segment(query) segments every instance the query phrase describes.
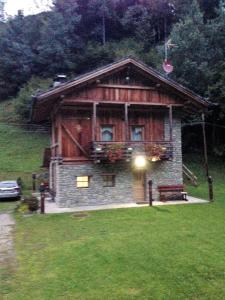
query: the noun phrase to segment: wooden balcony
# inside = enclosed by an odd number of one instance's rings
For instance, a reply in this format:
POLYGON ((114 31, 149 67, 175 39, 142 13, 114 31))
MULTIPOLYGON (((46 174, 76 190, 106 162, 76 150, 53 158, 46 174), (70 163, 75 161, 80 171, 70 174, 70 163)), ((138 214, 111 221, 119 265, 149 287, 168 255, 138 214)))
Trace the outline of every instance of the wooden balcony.
POLYGON ((105 162, 109 162, 113 163, 117 161, 125 161, 129 162, 135 154, 141 153, 145 155, 149 161, 171 160, 173 156, 173 146, 171 142, 160 141, 138 142, 128 141, 130 142, 107 142, 97 141, 91 143, 90 154, 91 158, 97 163, 105 162))

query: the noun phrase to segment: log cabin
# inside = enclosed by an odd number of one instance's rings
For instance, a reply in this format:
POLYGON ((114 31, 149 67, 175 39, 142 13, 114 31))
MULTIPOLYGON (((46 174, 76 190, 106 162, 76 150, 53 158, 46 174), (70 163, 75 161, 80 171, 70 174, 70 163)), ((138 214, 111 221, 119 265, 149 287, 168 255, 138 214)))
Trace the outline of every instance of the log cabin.
POLYGON ((203 98, 177 83, 165 77, 140 61, 129 57, 108 65, 76 78, 35 96, 32 105, 32 121, 39 123, 47 121, 51 121, 51 144, 49 168, 50 188, 54 192, 56 204, 60 207, 71 207, 89 205, 120 204, 125 203, 144 203, 149 201, 149 181, 152 188, 151 194, 154 200, 159 200, 159 186, 179 186, 183 185, 182 163, 181 120, 183 113, 201 112, 208 109, 209 103, 203 98))

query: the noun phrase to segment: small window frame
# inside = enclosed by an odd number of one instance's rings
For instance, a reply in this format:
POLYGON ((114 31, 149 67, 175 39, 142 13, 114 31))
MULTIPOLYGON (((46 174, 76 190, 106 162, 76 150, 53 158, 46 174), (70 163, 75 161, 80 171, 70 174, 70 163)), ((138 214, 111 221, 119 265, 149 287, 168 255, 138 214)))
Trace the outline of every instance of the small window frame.
POLYGON ((100 127, 100 140, 103 142, 113 142, 115 138, 115 126, 112 124, 101 124, 100 127), (111 127, 112 129, 112 140, 108 141, 104 140, 103 137, 103 131, 104 127, 111 127))
POLYGON ((86 175, 78 175, 80 176, 76 176, 76 188, 80 189, 81 187, 81 189, 84 188, 89 188, 90 186, 90 176, 86 175), (84 184, 86 183, 87 185, 84 184), (83 181, 82 179, 83 177, 83 181))
POLYGON ((138 124, 131 124, 130 127, 130 140, 133 142, 143 142, 145 139, 145 126, 141 124, 140 125, 138 124), (135 128, 139 128, 142 129, 141 132, 141 140, 137 140, 133 139, 133 132, 135 128))
POLYGON ((103 187, 115 187, 116 185, 116 175, 112 173, 105 173, 107 174, 102 174, 103 187))

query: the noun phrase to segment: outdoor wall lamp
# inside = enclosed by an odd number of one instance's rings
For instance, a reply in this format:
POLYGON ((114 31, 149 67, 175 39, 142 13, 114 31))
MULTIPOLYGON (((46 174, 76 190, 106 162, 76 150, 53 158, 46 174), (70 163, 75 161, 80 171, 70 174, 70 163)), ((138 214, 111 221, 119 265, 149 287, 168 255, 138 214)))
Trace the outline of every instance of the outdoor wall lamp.
POLYGON ((95 150, 99 152, 103 150, 102 149, 99 145, 98 148, 97 146, 95 150))
POLYGON ((146 168, 147 164, 147 160, 145 156, 141 155, 137 156, 134 158, 134 164, 137 169, 141 169, 146 168))

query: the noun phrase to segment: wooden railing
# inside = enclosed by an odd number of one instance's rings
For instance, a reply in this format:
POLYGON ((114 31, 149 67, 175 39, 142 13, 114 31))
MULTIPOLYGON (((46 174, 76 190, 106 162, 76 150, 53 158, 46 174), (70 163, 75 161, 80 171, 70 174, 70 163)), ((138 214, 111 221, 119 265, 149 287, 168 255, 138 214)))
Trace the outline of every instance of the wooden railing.
POLYGON ((148 159, 153 161, 162 160, 168 160, 172 159, 173 155, 173 147, 171 142, 163 141, 155 141, 137 142, 133 141, 123 142, 118 142, 114 141, 107 142, 97 141, 91 143, 90 151, 90 155, 93 160, 98 163, 103 162, 127 161, 131 160, 133 153, 137 153, 140 152, 145 154, 148 159))

